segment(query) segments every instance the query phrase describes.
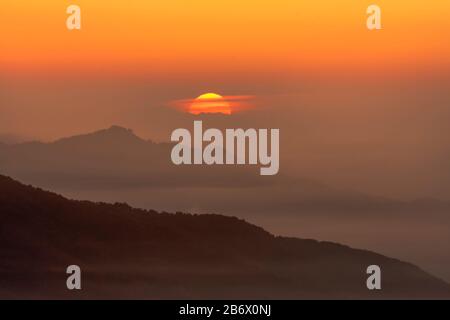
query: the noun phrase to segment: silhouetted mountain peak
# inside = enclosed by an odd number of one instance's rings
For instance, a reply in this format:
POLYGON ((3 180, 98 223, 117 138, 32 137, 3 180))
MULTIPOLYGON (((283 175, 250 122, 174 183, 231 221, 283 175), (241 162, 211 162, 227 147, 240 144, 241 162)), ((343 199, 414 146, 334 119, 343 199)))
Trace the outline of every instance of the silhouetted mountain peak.
POLYGON ((116 125, 112 125, 112 126, 106 129, 102 129, 94 132, 82 135, 79 135, 67 138, 65 139, 71 139, 79 137, 90 137, 88 138, 96 137, 100 137, 121 138, 125 138, 143 140, 136 135, 135 135, 132 129, 126 128, 116 125))
POLYGON ((112 125, 110 128, 101 130, 96 132, 97 134, 101 134, 101 133, 105 134, 118 135, 129 135, 136 136, 133 131, 132 129, 126 128, 116 125, 112 125))
POLYGON ((116 144, 127 145, 129 146, 135 144, 145 143, 146 141, 135 135, 132 130, 116 125, 111 126, 111 127, 90 133, 86 134, 78 135, 58 140, 54 143, 58 145, 65 144, 85 146, 90 145, 102 145, 116 144))

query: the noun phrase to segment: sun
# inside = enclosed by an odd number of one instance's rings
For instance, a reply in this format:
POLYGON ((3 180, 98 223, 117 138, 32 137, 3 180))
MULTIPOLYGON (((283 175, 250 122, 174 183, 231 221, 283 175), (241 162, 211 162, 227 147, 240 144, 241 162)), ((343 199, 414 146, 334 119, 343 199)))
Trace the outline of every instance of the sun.
POLYGON ((231 114, 231 107, 230 103, 228 103, 224 97, 218 94, 212 93, 206 93, 199 96, 193 100, 189 107, 189 113, 196 115, 204 113, 219 113, 229 115, 231 114))

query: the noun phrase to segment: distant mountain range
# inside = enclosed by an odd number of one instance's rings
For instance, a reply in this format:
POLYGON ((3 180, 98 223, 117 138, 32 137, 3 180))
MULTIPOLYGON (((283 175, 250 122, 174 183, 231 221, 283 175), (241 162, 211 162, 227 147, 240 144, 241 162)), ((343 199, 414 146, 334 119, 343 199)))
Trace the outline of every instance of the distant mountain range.
POLYGON ((375 197, 352 191, 334 189, 314 180, 294 178, 289 172, 284 172, 282 165, 279 175, 260 177, 258 168, 246 165, 238 166, 174 166, 170 159, 172 143, 156 143, 139 138, 130 130, 115 125, 110 128, 87 134, 61 139, 51 143, 33 142, 0 146, 0 163, 1 173, 17 178, 22 181, 57 191, 69 191, 73 194, 81 190, 84 198, 88 190, 166 189, 169 193, 152 198, 152 191, 147 195, 155 205, 158 200, 163 199, 163 205, 168 203, 175 204, 172 208, 161 206, 161 209, 195 208, 201 211, 241 212, 268 212, 279 211, 296 213, 301 210, 310 211, 327 211, 351 213, 373 211, 386 213, 406 211, 411 212, 428 210, 449 212, 450 204, 432 199, 409 202, 402 202, 380 197, 375 197), (234 201, 224 201, 225 197, 234 201))
POLYGON ((93 133, 64 138, 51 143, 31 142, 5 146, 0 149, 0 164, 3 171, 28 180, 36 180, 61 186, 68 185, 75 185, 81 188, 99 188, 107 186, 115 188, 138 187, 181 187, 202 185, 207 186, 225 186, 232 182, 244 185, 258 184, 256 173, 253 180, 250 172, 241 167, 229 167, 225 170, 216 166, 204 168, 195 167, 189 168, 176 166, 172 164, 170 156, 172 147, 172 143, 155 143, 138 138, 131 130, 117 126, 113 126, 108 129, 101 130, 93 133), (230 171, 243 177, 238 181, 229 178, 230 171))
POLYGON ((5 176, 0 176, 0 298, 210 298, 439 298, 450 298, 450 286, 412 265, 368 251, 354 249, 334 243, 274 236, 260 228, 233 217, 214 215, 171 214, 135 209, 125 204, 110 204, 68 200, 62 196, 25 185, 5 176), (82 290, 77 292, 66 290, 66 267, 74 263, 82 268, 82 290), (382 291, 369 291, 366 287, 366 267, 374 263, 382 268, 382 291))

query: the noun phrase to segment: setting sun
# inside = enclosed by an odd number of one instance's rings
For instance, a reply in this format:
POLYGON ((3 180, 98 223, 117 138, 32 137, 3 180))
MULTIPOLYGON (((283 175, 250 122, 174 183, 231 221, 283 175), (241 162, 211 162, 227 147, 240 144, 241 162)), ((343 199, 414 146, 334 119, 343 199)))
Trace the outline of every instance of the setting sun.
POLYGON ((213 93, 205 93, 194 99, 189 108, 189 113, 197 115, 203 113, 220 113, 230 115, 231 113, 231 106, 221 95, 213 93))

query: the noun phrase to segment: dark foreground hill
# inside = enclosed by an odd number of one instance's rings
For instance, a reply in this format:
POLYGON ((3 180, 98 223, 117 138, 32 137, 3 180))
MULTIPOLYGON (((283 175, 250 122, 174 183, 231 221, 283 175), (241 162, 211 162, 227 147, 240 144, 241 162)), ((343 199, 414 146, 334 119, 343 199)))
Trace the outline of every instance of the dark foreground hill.
POLYGON ((25 185, 0 175, 0 298, 234 298, 450 298, 450 286, 412 265, 371 252, 352 249, 338 244, 273 236, 262 229, 236 218, 214 215, 169 214, 131 208, 125 204, 109 204, 67 200, 61 196, 25 185), (382 291, 373 292, 366 289, 366 267, 374 263, 382 268, 382 291), (66 267, 73 264, 82 268, 82 290, 75 292, 66 289, 66 267))

